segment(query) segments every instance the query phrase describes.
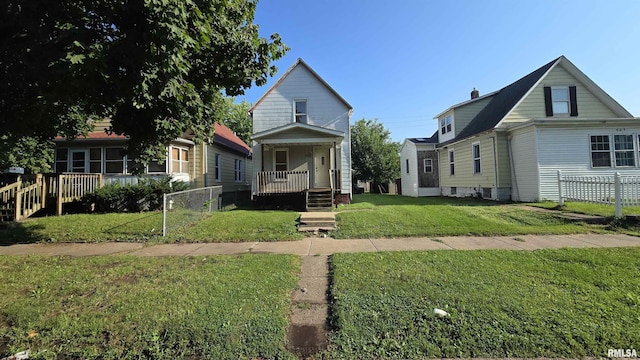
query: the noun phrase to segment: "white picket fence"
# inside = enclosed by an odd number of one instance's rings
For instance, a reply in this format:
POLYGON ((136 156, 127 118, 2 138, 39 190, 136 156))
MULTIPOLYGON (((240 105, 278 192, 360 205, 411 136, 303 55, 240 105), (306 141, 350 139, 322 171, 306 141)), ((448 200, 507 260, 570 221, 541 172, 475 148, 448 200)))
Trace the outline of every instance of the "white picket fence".
POLYGON ((640 206, 640 176, 626 175, 624 176, 617 172, 613 175, 599 175, 595 176, 571 175, 564 175, 559 169, 558 174, 558 183, 559 205, 563 206, 565 200, 600 204, 615 205, 615 217, 622 217, 622 207, 640 206))

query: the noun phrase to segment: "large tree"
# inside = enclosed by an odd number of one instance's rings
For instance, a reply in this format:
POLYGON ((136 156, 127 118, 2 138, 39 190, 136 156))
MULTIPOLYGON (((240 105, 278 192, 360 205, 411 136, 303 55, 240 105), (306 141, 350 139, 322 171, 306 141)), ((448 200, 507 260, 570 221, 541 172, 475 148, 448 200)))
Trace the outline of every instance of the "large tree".
POLYGON ((276 71, 273 61, 281 58, 288 49, 276 33, 268 39, 259 37, 257 24, 253 24, 256 0, 8 0, 0 16, 0 135, 7 135, 15 139, 27 136, 44 143, 58 136, 65 136, 71 139, 92 129, 92 119, 110 118, 112 132, 129 136, 129 155, 145 162, 164 155, 163 146, 188 130, 195 131, 196 141, 209 140, 213 134, 213 122, 222 117, 225 97, 239 95, 252 84, 263 85, 276 71))
POLYGON ((249 115, 249 111, 252 105, 252 104, 244 100, 238 103, 235 102, 235 98, 226 98, 225 112, 222 118, 222 123, 237 134, 241 139, 251 147, 251 138, 253 126, 252 120, 249 115))
POLYGON ((353 175, 355 179, 369 181, 376 183, 382 183, 394 180, 399 177, 400 169, 400 165, 399 152, 400 144, 391 140, 390 133, 381 123, 376 120, 368 120, 362 119, 357 121, 351 129, 351 146, 353 175))

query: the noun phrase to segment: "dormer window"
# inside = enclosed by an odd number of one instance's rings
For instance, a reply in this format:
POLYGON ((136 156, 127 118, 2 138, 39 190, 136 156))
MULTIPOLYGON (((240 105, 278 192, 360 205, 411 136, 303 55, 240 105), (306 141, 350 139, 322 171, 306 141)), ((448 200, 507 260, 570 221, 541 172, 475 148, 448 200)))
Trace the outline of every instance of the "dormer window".
POLYGON ((578 113, 576 97, 576 86, 555 86, 551 87, 544 87, 544 92, 546 116, 578 116, 578 113))
POLYGON ((300 123, 307 123, 307 103, 306 99, 298 99, 294 101, 294 110, 295 112, 294 117, 294 121, 300 123))
POLYGON ((440 124, 441 134, 445 134, 449 132, 451 132, 452 128, 451 120, 451 116, 450 115, 440 119, 440 124))

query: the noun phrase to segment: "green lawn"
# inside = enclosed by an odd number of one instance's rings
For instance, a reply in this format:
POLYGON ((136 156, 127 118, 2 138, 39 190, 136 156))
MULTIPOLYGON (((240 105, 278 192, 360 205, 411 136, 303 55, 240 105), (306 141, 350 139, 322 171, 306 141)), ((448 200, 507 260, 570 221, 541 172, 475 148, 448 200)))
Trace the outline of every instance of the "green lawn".
MULTIPOLYGON (((336 238, 371 238, 375 237, 438 236, 548 234, 568 234, 606 231, 604 226, 569 223, 550 214, 528 210, 520 206, 470 199, 448 198, 415 198, 392 195, 365 194, 354 196, 352 204, 341 206, 337 215, 338 230, 330 235, 336 238)), ((161 242, 207 242, 284 241, 301 239, 303 235, 296 231, 298 211, 269 211, 236 209, 212 213, 206 217, 190 218, 184 213, 169 213, 168 220, 170 227, 169 236, 162 238, 162 212, 66 215, 61 217, 34 218, 10 227, 0 229, 0 244, 5 244, 44 241, 53 242, 102 242, 106 241, 161 242)))
MULTIPOLYGON (((0 229, 0 244, 43 241, 54 242, 93 242, 116 241, 151 242, 173 242, 177 241, 206 242, 280 241, 301 239, 301 235, 296 232, 297 212, 285 211, 232 210, 216 212, 203 219, 177 227, 173 227, 166 238, 162 238, 162 212, 63 215, 30 219, 8 228, 0 229)), ((173 214, 170 214, 168 223, 173 223, 173 214)))
POLYGON ((565 234, 604 231, 603 227, 589 225, 569 223, 550 214, 527 210, 522 207, 482 200, 447 198, 413 198, 394 195, 364 194, 354 196, 352 204, 343 206, 337 216, 338 230, 333 235, 338 238, 364 238, 383 237, 475 235, 479 236, 529 234, 565 234))
POLYGON ((339 359, 365 359, 441 357, 605 357, 609 348, 632 348, 640 342, 640 248, 622 248, 618 249, 570 249, 527 252, 501 251, 450 251, 338 254, 331 257, 334 332, 329 357, 339 359), (434 315, 434 307, 450 312, 450 317, 440 318, 434 315))
POLYGON ((167 359, 184 358, 189 359, 294 358, 284 349, 291 290, 296 286, 300 263, 298 257, 277 255, 141 258, 127 257, 0 257, 0 358, 29 349, 33 359, 167 359))
MULTIPOLYGON (((565 203, 561 210, 564 211, 574 212, 578 213, 611 217, 615 216, 615 207, 612 205, 597 204, 577 202, 565 202, 565 203)), ((550 209, 558 209, 558 202, 544 201, 546 202, 533 203, 528 205, 550 209)), ((640 207, 623 207, 622 210, 623 216, 630 215, 636 215, 640 214, 640 207)))

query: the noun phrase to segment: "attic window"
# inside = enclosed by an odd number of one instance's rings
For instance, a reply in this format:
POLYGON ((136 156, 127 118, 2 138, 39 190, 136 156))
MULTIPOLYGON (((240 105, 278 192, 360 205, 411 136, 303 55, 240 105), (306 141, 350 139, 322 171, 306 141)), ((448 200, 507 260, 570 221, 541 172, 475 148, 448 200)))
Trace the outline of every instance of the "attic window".
POLYGON ((440 119, 440 124, 441 134, 445 134, 451 131, 452 129, 451 121, 451 117, 450 115, 440 119))
POLYGON ((546 116, 568 115, 573 116, 578 116, 577 102, 576 97, 576 86, 556 86, 552 87, 544 87, 544 93, 546 116))
POLYGON ((307 123, 307 101, 303 99, 299 100, 295 100, 294 102, 295 114, 294 116, 295 122, 302 123, 307 123))

